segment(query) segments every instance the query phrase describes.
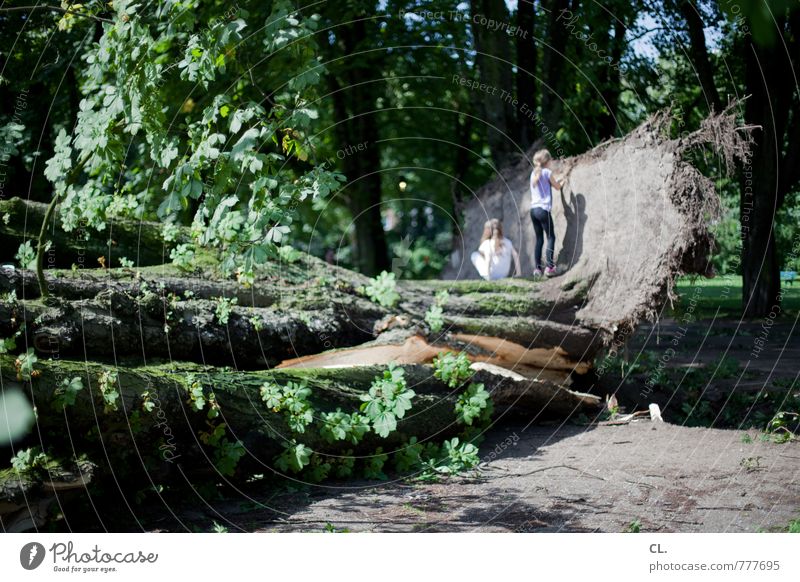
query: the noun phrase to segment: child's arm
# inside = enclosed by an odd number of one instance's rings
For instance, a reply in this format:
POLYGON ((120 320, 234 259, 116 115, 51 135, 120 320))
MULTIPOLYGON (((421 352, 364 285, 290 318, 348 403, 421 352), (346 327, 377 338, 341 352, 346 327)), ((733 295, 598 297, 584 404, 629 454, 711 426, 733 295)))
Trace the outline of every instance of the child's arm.
POLYGON ((558 180, 556 179, 552 173, 550 175, 550 180, 551 186, 559 190, 561 190, 563 186, 566 182, 566 179, 558 180))
POLYGON ((519 255, 516 249, 512 248, 512 253, 515 265, 515 271, 514 276, 521 276, 521 272, 520 261, 519 255))
POLYGON ((488 253, 486 247, 486 241, 485 241, 479 245, 479 247, 478 251, 483 258, 485 259, 483 260, 488 260, 489 258, 488 253))

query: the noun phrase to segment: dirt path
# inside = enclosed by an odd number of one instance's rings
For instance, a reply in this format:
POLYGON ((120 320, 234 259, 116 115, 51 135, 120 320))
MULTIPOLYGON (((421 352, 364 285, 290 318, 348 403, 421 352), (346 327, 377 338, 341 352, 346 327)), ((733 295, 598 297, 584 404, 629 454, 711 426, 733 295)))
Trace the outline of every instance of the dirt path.
POLYGON ((257 510, 237 504, 217 506, 220 516, 208 515, 208 520, 224 518, 230 531, 323 531, 328 523, 338 530, 386 532, 449 532, 472 531, 505 532, 621 532, 638 520, 642 531, 721 532, 755 532, 762 529, 784 529, 791 520, 800 517, 800 443, 778 444, 763 442, 742 443, 741 432, 681 427, 644 421, 624 426, 576 427, 513 427, 495 434, 481 447, 484 458, 509 437, 516 442, 488 463, 484 463, 474 477, 461 477, 437 484, 375 483, 348 483, 347 488, 313 488, 307 492, 282 494, 267 503, 274 510, 257 510))

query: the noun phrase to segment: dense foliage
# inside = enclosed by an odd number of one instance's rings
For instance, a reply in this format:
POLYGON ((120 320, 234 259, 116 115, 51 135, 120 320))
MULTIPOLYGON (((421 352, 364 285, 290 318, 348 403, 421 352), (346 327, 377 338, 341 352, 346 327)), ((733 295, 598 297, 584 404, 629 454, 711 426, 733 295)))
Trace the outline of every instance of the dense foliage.
MULTIPOLYGON (((538 139, 558 155, 570 155, 629 130, 651 112, 671 106, 677 116, 676 133, 693 129, 712 110, 720 110, 730 99, 752 95, 741 110, 743 121, 765 128, 757 133, 751 170, 760 173, 753 190, 760 225, 743 233, 747 177, 718 181, 727 210, 719 226, 718 270, 744 273, 745 289, 773 293, 778 269, 798 267, 791 249, 798 204, 796 88, 788 83, 797 58, 798 12, 785 0, 763 0, 743 6, 711 0, 672 0, 668 2, 549 0, 430 2, 348 0, 344 2, 244 1, 231 5, 212 0, 164 0, 152 3, 90 1, 28 10, 0 8, 3 100, 0 128, 5 163, 1 194, 59 201, 60 226, 85 237, 97 229, 106 234, 121 216, 163 221, 167 239, 176 237, 174 225, 190 226, 193 238, 172 251, 170 258, 189 268, 199 247, 220 251, 225 269, 248 281, 255 266, 285 242, 374 276, 385 270, 399 278, 436 277, 459 233, 463 203, 501 165, 518 158, 538 139), (758 78, 748 54, 771 66, 758 78), (774 120, 763 117, 773 105, 774 120)), ((711 156, 698 162, 716 179, 721 161, 711 156)), ((19 256, 28 262, 38 247, 29 243, 19 256)), ((137 258, 120 251, 107 265, 137 258)), ((33 239, 39 225, 28 225, 33 239)))

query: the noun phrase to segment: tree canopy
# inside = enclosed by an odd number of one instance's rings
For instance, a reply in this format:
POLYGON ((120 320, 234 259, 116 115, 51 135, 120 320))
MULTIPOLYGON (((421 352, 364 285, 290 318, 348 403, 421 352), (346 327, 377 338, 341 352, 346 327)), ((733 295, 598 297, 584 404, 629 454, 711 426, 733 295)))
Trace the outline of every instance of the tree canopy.
MULTIPOLYGON (((798 213, 798 93, 791 74, 797 64, 800 11, 792 1, 763 0, 742 6, 710 0, 580 2, 576 0, 429 2, 349 0, 337 3, 281 0, 230 4, 209 0, 143 2, 90 0, 84 3, 0 8, 2 72, 3 195, 53 203, 59 227, 82 236, 113 230, 113 221, 128 218, 160 221, 167 240, 176 239, 176 227, 188 227, 192 237, 172 250, 171 259, 182 265, 209 249, 220 254, 224 270, 245 281, 284 242, 371 275, 394 269, 399 277, 436 277, 459 233, 463 203, 503 165, 519 159, 536 142, 559 155, 577 154, 604 140, 625 134, 651 113, 670 106, 677 115, 675 133, 692 131, 706 115, 742 98, 742 122, 757 127, 751 165, 735 181, 721 178, 720 161, 710 156, 699 162, 719 184, 728 214, 717 227, 720 246, 716 269, 744 274, 746 312, 763 313, 778 290, 778 270, 793 267, 792 236, 798 213)), ((16 255, 29 262, 37 244, 33 239, 16 255)), ((112 265, 138 259, 124 255, 107 257, 112 265)), ((35 240, 39 224, 28 227, 35 240)))

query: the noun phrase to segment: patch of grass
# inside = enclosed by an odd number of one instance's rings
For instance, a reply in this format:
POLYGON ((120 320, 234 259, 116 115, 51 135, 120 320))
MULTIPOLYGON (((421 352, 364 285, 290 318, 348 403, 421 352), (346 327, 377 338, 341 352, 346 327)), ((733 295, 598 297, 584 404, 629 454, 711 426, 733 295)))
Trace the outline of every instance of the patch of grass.
POLYGON ((787 530, 788 533, 800 533, 800 519, 795 519, 789 523, 787 530))
POLYGON ((424 515, 426 513, 422 509, 415 507, 410 503, 403 503, 402 507, 408 510, 420 515, 424 515))
POLYGON ((633 521, 632 521, 624 531, 624 533, 640 533, 641 531, 641 523, 638 519, 633 521))
POLYGON ((774 387, 779 388, 793 388, 796 382, 795 378, 787 377, 782 378, 778 378, 774 379, 772 383, 774 387))
MULTIPOLYGON (((741 316, 742 306, 742 280, 741 276, 730 275, 707 279, 700 277, 683 277, 677 281, 675 289, 679 297, 672 310, 668 310, 667 316, 678 318, 688 314, 694 319, 704 319, 713 318, 719 309, 718 317, 737 318, 741 316)), ((784 283, 782 287, 784 291, 780 317, 796 317, 800 311, 800 284, 791 285, 784 283)))
MULTIPOLYGON (((794 440, 800 430, 800 394, 760 390, 756 392, 735 392, 725 400, 711 402, 700 398, 704 383, 687 383, 686 397, 674 421, 689 426, 700 426, 721 428, 754 429, 761 431, 760 441, 780 443, 794 440)), ((745 436, 752 439, 749 435, 742 435, 742 442, 752 442, 745 440, 745 436)))
POLYGON ((691 427, 703 427, 712 426, 716 416, 709 401, 705 400, 698 400, 694 402, 684 402, 681 406, 681 410, 684 415, 683 425, 691 427))
POLYGON ((756 471, 761 468, 760 464, 761 456, 750 456, 740 460, 740 466, 748 472, 756 471))
POLYGON ((730 386, 735 379, 760 380, 764 374, 756 371, 744 371, 737 358, 726 356, 688 369, 677 362, 669 362, 665 367, 658 351, 646 350, 629 358, 621 354, 598 359, 594 366, 605 374, 603 380, 607 386, 624 384, 654 387, 656 391, 667 392, 675 397, 665 412, 665 421, 688 426, 724 428, 743 430, 755 429, 761 432, 760 440, 778 443, 795 440, 800 434, 800 393, 793 378, 777 378, 753 391, 736 390, 731 393, 721 392, 719 388, 730 386))

